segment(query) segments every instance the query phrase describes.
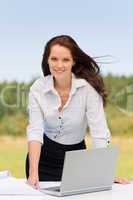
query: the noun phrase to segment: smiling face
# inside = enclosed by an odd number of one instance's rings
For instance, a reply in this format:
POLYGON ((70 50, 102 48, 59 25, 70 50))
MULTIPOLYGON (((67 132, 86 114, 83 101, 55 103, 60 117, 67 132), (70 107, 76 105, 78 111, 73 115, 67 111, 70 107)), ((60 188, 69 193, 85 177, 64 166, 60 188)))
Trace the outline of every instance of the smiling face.
POLYGON ((56 78, 62 78, 60 79, 64 78, 69 77, 71 76, 72 66, 74 65, 74 61, 71 53, 69 49, 63 46, 61 46, 57 44, 56 44, 51 47, 51 49, 50 54, 48 60, 49 68, 52 75, 56 78))

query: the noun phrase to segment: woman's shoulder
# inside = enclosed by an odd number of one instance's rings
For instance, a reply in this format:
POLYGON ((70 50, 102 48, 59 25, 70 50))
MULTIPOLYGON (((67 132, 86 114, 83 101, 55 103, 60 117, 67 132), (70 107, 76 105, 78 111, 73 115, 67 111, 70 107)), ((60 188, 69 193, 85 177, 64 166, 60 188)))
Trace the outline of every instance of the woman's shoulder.
POLYGON ((84 79, 84 82, 86 82, 84 89, 85 94, 86 92, 87 97, 91 98, 95 98, 93 99, 98 98, 100 97, 100 94, 98 92, 90 82, 84 79))
POLYGON ((34 81, 30 88, 30 91, 41 91, 43 89, 47 88, 49 81, 49 80, 51 77, 51 75, 48 75, 44 77, 42 76, 40 77, 34 81))
POLYGON ((85 79, 79 79, 81 83, 81 80, 84 84, 85 88, 86 91, 91 92, 97 92, 95 88, 94 88, 90 82, 85 79))

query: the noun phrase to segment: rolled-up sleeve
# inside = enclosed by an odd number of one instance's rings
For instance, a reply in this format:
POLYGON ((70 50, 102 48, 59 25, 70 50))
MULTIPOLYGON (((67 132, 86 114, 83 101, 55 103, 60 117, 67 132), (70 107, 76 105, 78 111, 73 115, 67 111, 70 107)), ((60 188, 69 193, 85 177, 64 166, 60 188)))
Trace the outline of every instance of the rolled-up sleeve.
POLYGON ((33 92, 30 89, 29 96, 28 110, 29 114, 29 123, 27 127, 27 137, 28 141, 32 141, 33 140, 38 141, 42 143, 43 143, 44 124, 44 120, 43 113, 37 100, 33 92))
POLYGON ((87 120, 90 131, 91 137, 92 137, 92 141, 94 148, 106 147, 108 144, 110 139, 110 135, 111 135, 108 127, 104 110, 102 97, 99 94, 94 88, 90 86, 89 89, 87 97, 87 104, 86 112, 87 120))

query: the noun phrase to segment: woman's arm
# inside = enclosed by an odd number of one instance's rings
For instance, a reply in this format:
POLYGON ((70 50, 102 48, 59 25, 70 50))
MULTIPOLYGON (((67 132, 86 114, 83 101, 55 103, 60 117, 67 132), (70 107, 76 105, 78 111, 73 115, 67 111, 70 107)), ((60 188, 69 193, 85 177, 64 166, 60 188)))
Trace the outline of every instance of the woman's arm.
MULTIPOLYGON (((87 118, 89 129, 90 127, 90 133, 92 137, 93 146, 96 148, 102 147, 106 147, 108 144, 110 137, 110 131, 109 131, 105 115, 104 110, 102 98, 97 92, 95 89, 90 86, 88 86, 88 93, 86 107, 87 105, 86 112, 87 118)), ((123 184, 127 184, 131 182, 127 180, 119 177, 117 177, 114 179, 114 183, 123 184)))
POLYGON ((33 174, 34 172, 38 172, 38 166, 40 155, 41 147, 41 143, 37 141, 30 141, 32 142, 28 142, 28 145, 29 159, 30 164, 29 169, 29 174, 33 174))
POLYGON ((39 98, 39 94, 35 93, 34 91, 30 90, 29 95, 29 102, 28 106, 29 116, 29 123, 27 127, 27 136, 28 142, 31 141, 37 141, 43 144, 44 125, 44 119, 43 112, 36 97, 38 94, 38 98, 39 98))
POLYGON ((29 142, 28 143, 29 160, 29 176, 27 182, 29 184, 37 189, 39 189, 39 183, 38 170, 38 166, 40 157, 41 147, 41 143, 37 141, 31 141, 29 142))
POLYGON ((87 98, 86 107, 86 113, 88 125, 90 129, 90 134, 91 134, 93 146, 96 148, 101 147, 105 147, 107 146, 110 139, 110 131, 109 131, 105 115, 104 110, 102 97, 100 95, 92 86, 88 84, 87 98))
POLYGON ((29 176, 27 182, 29 184, 36 188, 39 188, 39 184, 38 167, 40 157, 41 147, 41 146, 43 142, 44 124, 44 120, 42 111, 36 97, 34 93, 34 91, 30 90, 29 97, 29 103, 28 107, 29 111, 29 123, 27 127, 27 135, 28 143, 29 161, 29 176))

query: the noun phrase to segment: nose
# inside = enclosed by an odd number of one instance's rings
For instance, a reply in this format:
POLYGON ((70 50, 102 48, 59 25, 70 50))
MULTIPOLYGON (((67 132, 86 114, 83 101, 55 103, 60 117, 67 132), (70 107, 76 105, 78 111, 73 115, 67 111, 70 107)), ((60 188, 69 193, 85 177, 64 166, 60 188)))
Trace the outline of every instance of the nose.
POLYGON ((57 64, 57 69, 62 69, 63 68, 63 64, 60 60, 57 64))

